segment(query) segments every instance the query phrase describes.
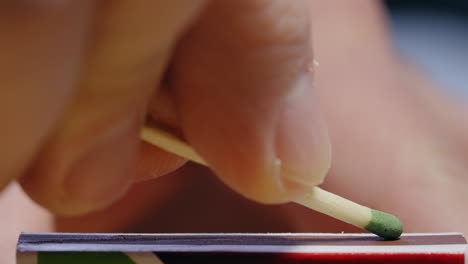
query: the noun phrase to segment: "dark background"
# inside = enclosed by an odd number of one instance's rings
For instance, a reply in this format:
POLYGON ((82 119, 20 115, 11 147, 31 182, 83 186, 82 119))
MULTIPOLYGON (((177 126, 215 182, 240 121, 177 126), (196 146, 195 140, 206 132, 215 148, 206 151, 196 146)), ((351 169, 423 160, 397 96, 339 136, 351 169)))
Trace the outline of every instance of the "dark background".
POLYGON ((387 0, 386 3, 391 18, 392 28, 396 45, 406 57, 426 70, 434 80, 438 81, 449 92, 468 101, 468 0, 387 0))

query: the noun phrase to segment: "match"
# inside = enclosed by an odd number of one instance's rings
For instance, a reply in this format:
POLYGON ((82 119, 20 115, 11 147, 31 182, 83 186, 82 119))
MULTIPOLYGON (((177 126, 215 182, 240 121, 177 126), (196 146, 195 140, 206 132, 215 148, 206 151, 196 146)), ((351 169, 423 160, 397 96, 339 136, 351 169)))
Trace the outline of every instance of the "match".
MULTIPOLYGON (((295 202, 309 208, 373 233, 386 240, 398 240, 403 231, 403 227, 402 223, 396 216, 366 207, 324 190, 318 187, 314 187, 311 191, 307 193, 302 197, 295 200, 295 202)), ((153 126, 146 126, 142 129, 141 136, 143 140, 164 150, 182 157, 202 165, 209 166, 193 149, 189 144, 176 136, 158 128, 153 126)))

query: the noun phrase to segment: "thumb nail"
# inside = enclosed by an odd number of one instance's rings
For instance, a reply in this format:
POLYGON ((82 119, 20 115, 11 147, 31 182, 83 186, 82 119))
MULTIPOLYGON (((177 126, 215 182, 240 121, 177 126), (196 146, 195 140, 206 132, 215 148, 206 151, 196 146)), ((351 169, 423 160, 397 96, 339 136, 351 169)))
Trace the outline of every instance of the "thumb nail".
POLYGON ((281 165, 281 179, 284 181, 291 181, 308 187, 318 185, 322 183, 330 166, 331 158, 331 147, 327 129, 313 93, 311 77, 307 75, 297 82, 297 86, 293 93, 287 98, 279 117, 276 133, 276 153, 281 165))

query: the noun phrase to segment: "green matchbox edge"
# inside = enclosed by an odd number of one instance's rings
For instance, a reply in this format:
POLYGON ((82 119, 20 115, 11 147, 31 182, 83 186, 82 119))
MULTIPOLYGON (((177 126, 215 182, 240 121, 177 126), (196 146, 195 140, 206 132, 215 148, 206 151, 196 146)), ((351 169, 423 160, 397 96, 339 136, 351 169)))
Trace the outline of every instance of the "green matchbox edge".
POLYGON ((38 252, 38 258, 37 264, 84 264, 82 263, 91 264, 137 264, 123 252, 38 252))
POLYGON ((401 221, 395 216, 387 213, 376 210, 371 209, 372 217, 370 221, 364 229, 381 237, 387 240, 398 240, 403 231, 403 225, 401 221))

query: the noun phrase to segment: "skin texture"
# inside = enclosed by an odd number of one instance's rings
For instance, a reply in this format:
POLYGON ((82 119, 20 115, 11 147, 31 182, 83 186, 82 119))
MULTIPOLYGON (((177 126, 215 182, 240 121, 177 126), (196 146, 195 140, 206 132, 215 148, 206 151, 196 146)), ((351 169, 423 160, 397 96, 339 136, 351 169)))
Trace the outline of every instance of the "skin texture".
POLYGON ((275 203, 287 201, 299 194, 308 186, 322 182, 329 161, 328 136, 333 147, 333 162, 323 188, 373 208, 394 214, 401 218, 407 232, 468 231, 466 206, 468 181, 466 177, 468 149, 466 106, 437 92, 437 84, 403 59, 391 46, 384 13, 376 1, 310 1, 311 7, 281 5, 290 1, 246 2, 241 5, 200 3, 193 6, 173 0, 174 6, 149 8, 147 1, 122 1, 100 6, 84 1, 49 1, 45 7, 37 1, 9 1, 8 16, 1 15, 0 31, 7 41, 1 54, 10 63, 1 65, 0 78, 9 89, 1 89, 1 114, 8 123, 2 133, 0 149, 2 184, 19 177, 28 195, 53 212, 69 216, 53 218, 51 214, 33 204, 17 185, 10 185, 0 196, 1 211, 11 220, 1 226, 4 236, 5 263, 11 263, 17 231, 136 232, 326 232, 359 231, 344 224, 293 204, 269 206, 253 202, 275 203), (208 161, 223 184, 206 169, 190 164, 164 177, 144 182, 140 180, 160 176, 181 166, 185 161, 146 145, 139 147, 137 133, 147 111, 161 123, 184 136, 208 161), (287 177, 277 176, 276 158, 284 159, 287 177), (154 17, 168 19, 161 30, 154 29, 154 17), (313 78, 308 77, 311 59, 317 60, 321 66, 312 69, 313 78), (155 16, 154 10, 174 11, 177 15, 155 16), (171 107, 177 109, 162 117, 155 116, 171 107), (216 19, 233 15, 224 25, 216 19), (22 50, 19 57, 10 51, 18 47, 22 50), (162 36, 154 39, 146 32, 156 32, 162 36), (37 74, 24 79, 24 72, 37 74), (19 28, 26 30, 23 34, 15 34, 19 28))
MULTIPOLYGON (((4 118, 12 121, 3 139, 5 147, 0 154, 6 161, 0 165, 0 185, 5 185, 13 179, 20 178, 21 185, 31 198, 53 212, 62 215, 80 215, 107 207, 125 194, 135 180, 149 177, 135 172, 139 157, 153 167, 142 173, 158 176, 184 164, 180 159, 145 146, 140 146, 139 131, 146 117, 163 98, 157 99, 159 87, 164 86, 175 105, 177 123, 172 128, 180 132, 208 162, 222 181, 249 199, 265 203, 288 202, 309 187, 322 182, 330 163, 330 145, 325 125, 313 97, 309 64, 312 60, 307 1, 288 3, 278 0, 226 1, 180 1, 120 0, 119 1, 49 2, 8 1, 9 8, 15 11, 5 17, 3 33, 13 47, 20 29, 26 31, 22 38, 38 38, 30 32, 44 31, 40 37, 57 45, 25 46, 27 58, 11 59, 13 66, 5 65, 0 79, 6 79, 6 87, 20 86, 23 90, 4 89, 6 103, 1 112, 4 116, 16 111, 13 102, 24 96, 32 96, 17 116, 4 118), (18 72, 21 67, 38 75, 27 79, 40 81, 25 83, 18 72), (37 131, 27 142, 19 142, 26 131, 37 131), (23 7, 38 15, 23 20, 23 7), (77 61, 66 61, 67 67, 59 67, 67 53, 77 61), (290 117, 299 115, 312 121, 306 124, 290 117), (53 68, 36 66, 49 64, 49 58, 55 58, 53 68), (49 97, 28 92, 43 89, 49 97), (32 110, 32 123, 22 122, 32 110), (49 24, 64 25, 49 32, 49 24), (68 35, 71 28, 76 34, 73 39, 68 35), (48 68, 37 74, 35 68, 48 68), (56 75, 67 79, 55 80, 56 75)), ((34 40, 20 39, 23 44, 34 40)))

